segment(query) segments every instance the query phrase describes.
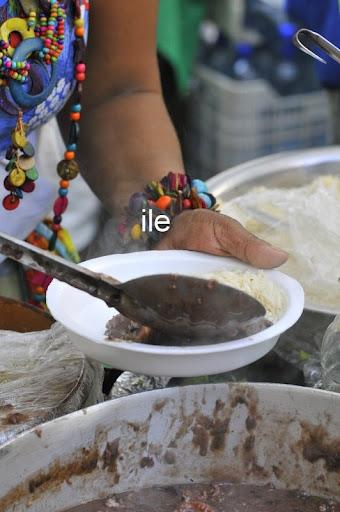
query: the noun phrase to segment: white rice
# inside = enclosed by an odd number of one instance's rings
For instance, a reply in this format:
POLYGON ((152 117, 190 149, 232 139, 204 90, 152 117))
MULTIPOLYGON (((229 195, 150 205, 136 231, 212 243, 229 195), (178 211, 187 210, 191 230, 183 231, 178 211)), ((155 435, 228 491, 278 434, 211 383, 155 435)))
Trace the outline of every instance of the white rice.
POLYGON ((229 285, 244 292, 258 300, 263 305, 267 312, 266 317, 269 320, 274 323, 281 317, 285 310, 287 305, 284 294, 278 285, 273 281, 262 271, 250 272, 252 271, 229 270, 221 269, 221 270, 204 275, 204 278, 213 279, 224 284, 229 285))

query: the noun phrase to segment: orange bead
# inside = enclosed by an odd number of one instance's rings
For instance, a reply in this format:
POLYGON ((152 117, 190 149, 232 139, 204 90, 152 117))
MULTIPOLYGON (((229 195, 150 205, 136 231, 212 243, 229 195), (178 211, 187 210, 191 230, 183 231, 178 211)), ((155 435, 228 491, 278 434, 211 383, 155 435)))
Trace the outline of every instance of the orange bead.
POLYGON ((66 160, 73 160, 75 157, 75 152, 71 151, 66 151, 64 155, 66 160))
POLYGON ((165 195, 163 196, 162 196, 156 201, 155 206, 158 208, 162 210, 166 210, 171 204, 172 200, 170 196, 165 195))
POLYGON ((72 112, 70 115, 70 119, 73 121, 79 121, 80 119, 80 113, 78 112, 72 112))
POLYGON ((35 289, 35 293, 41 295, 39 294, 43 294, 45 293, 45 289, 41 286, 39 286, 35 289))
POLYGON ((60 188, 68 188, 70 184, 69 181, 65 180, 60 180, 59 185, 60 183, 60 188))
POLYGON ((85 31, 83 27, 77 27, 75 30, 75 35, 78 37, 83 37, 85 33, 85 31))

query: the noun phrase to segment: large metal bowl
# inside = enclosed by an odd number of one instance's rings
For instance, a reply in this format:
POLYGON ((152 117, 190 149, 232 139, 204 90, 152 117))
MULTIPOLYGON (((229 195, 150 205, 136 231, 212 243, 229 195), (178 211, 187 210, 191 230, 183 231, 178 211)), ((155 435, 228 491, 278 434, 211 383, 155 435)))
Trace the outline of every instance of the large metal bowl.
MULTIPOLYGON (((340 175, 340 146, 322 148, 281 153, 247 162, 222 172, 209 179, 208 184, 210 191, 223 202, 227 201, 244 194, 254 187, 261 186, 276 188, 290 188, 307 185, 314 179, 323 175, 340 175)), ((339 308, 332 309, 322 305, 306 304, 306 310, 335 315, 339 313, 339 308)))
MULTIPOLYGON (((260 186, 289 188, 306 185, 319 176, 324 175, 340 175, 340 145, 322 148, 288 152, 277 154, 247 162, 220 173, 210 179, 208 185, 211 192, 225 202, 245 193, 254 187, 260 186)), ((330 309, 320 305, 313 306, 307 305, 303 314, 298 323, 281 336, 277 349, 278 354, 294 364, 299 364, 299 352, 304 351, 317 356, 323 335, 327 327, 339 311, 330 309)))
POLYGON ((258 159, 239 165, 216 175, 208 180, 208 185, 211 192, 223 201, 227 201, 247 192, 252 188, 258 186, 274 187, 276 188, 285 187, 289 188, 306 185, 319 176, 326 175, 340 175, 340 146, 334 146, 322 148, 281 153, 258 159))
POLYGON ((340 395, 298 387, 274 385, 221 384, 168 389, 141 394, 104 403, 45 424, 0 448, 0 512, 58 512, 85 502, 128 490, 159 485, 222 480, 262 485, 271 483, 280 488, 300 489, 310 493, 340 500, 340 395))

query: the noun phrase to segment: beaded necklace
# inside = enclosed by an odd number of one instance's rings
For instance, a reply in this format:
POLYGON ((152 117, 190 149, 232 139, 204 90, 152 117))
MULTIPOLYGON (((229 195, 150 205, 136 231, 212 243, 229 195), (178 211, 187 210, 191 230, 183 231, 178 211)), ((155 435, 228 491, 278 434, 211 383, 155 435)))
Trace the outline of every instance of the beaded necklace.
MULTIPOLYGON (((1 26, 0 35, 6 38, 0 40, 0 86, 8 86, 13 98, 20 107, 31 107, 43 102, 55 85, 54 77, 58 60, 64 46, 64 31, 66 15, 65 8, 60 0, 22 0, 20 4, 27 18, 10 18, 1 26), (37 59, 51 67, 51 77, 49 86, 40 94, 30 95, 22 87, 28 80, 30 68, 29 57, 37 59), (35 4, 39 6, 38 12, 30 7, 35 4), (20 41, 16 40, 18 32, 21 37, 20 41)), ((56 170, 60 178, 58 196, 53 207, 54 216, 52 222, 49 223, 52 233, 48 238, 48 248, 53 251, 56 245, 58 234, 61 228, 62 217, 68 206, 68 190, 70 183, 79 173, 79 166, 75 159, 77 147, 81 109, 82 84, 85 79, 86 66, 84 62, 85 47, 84 36, 84 20, 82 16, 82 6, 89 10, 89 2, 82 0, 72 0, 71 4, 74 14, 73 18, 75 39, 74 46, 74 72, 75 88, 70 115, 70 125, 67 149, 56 170)), ((5 155, 9 161, 6 167, 8 174, 4 181, 4 186, 10 193, 3 199, 3 205, 6 210, 13 210, 17 208, 25 193, 33 192, 38 174, 35 164, 33 147, 26 138, 27 125, 23 124, 23 112, 19 110, 17 123, 12 133, 12 143, 5 155)))
MULTIPOLYGON (((56 0, 21 0, 16 2, 20 17, 7 19, 0 27, 0 87, 8 88, 15 105, 11 105, 13 112, 17 109, 18 115, 16 125, 12 133, 11 144, 6 153, 7 164, 6 168, 7 174, 3 184, 9 193, 3 200, 3 207, 7 210, 16 210, 25 194, 33 192, 38 175, 34 157, 35 149, 27 138, 28 127, 23 120, 23 111, 34 107, 45 101, 56 86, 58 59, 64 50, 66 10, 62 1, 56 0), (50 81, 42 91, 31 94, 23 87, 29 80, 31 68, 30 60, 50 69, 50 81)), ((79 123, 82 109, 81 104, 83 84, 86 77, 85 52, 85 33, 83 11, 89 11, 89 0, 69 0, 69 7, 72 13, 74 32, 74 91, 71 103, 69 136, 64 157, 57 165, 57 173, 60 179, 58 194, 53 206, 53 219, 42 222, 28 237, 27 241, 41 248, 55 252, 67 259, 79 262, 79 256, 67 231, 61 227, 62 217, 68 206, 68 193, 70 182, 77 177, 79 170, 76 156, 79 133, 79 123)), ((27 270, 25 274, 28 296, 25 298, 38 307, 46 308, 45 293, 51 278, 37 271, 27 270)), ((32 74, 32 91, 34 88, 34 75, 32 74)))

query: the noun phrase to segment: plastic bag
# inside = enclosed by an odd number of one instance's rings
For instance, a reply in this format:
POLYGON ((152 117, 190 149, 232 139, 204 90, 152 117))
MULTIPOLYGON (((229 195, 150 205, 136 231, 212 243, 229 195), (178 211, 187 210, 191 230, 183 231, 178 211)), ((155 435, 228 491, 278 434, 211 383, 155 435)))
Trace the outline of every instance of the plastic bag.
POLYGON ((338 315, 326 331, 321 348, 321 354, 322 376, 323 387, 329 391, 340 392, 340 315, 338 315))
POLYGON ((70 340, 65 329, 60 324, 56 323, 49 330, 29 333, 19 333, 11 331, 0 331, 0 445, 15 437, 18 433, 44 422, 103 400, 103 396, 101 391, 103 379, 103 369, 101 365, 86 360, 85 356, 76 349, 70 340))
POLYGON ((309 304, 340 311, 340 286, 339 282, 340 274, 339 264, 340 244, 340 178, 331 176, 325 176, 317 179, 307 186, 288 189, 271 189, 264 187, 258 187, 224 205, 222 211, 238 220, 248 229, 255 234, 271 243, 288 251, 290 255, 289 261, 282 267, 283 271, 299 280, 303 286, 306 294, 306 300, 309 304))

